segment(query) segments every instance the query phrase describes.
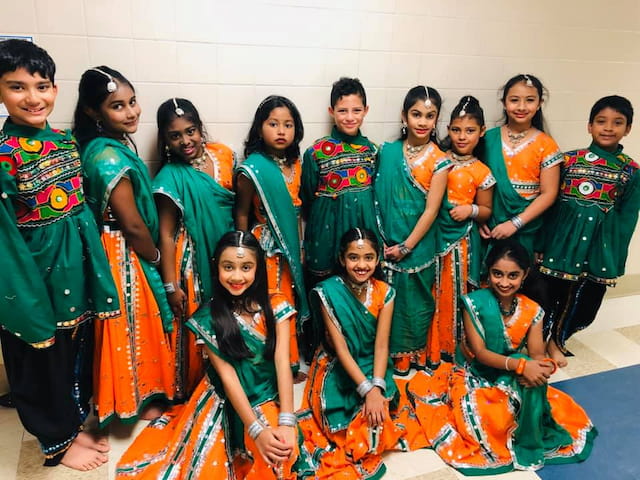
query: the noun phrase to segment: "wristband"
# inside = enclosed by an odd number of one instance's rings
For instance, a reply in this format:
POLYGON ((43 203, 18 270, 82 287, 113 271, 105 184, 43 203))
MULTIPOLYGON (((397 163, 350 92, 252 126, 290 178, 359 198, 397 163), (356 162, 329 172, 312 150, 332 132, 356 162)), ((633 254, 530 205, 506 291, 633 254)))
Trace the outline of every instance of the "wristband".
POLYGON ((470 218, 474 219, 477 218, 477 217, 479 213, 479 208, 477 204, 471 204, 471 211, 470 218))
POLYGON ((370 380, 366 379, 358 385, 356 389, 357 392, 363 399, 374 387, 373 383, 370 380))
POLYGON ((157 266, 160 264, 161 258, 161 253, 159 249, 157 247, 156 250, 156 257, 152 260, 150 262, 152 265, 157 266))
POLYGON ((505 370, 507 371, 511 371, 508 366, 508 361, 510 358, 511 357, 507 356, 505 358, 505 370))
POLYGON ((554 374, 556 371, 558 367, 556 362, 554 359, 550 358, 545 358, 541 360, 543 361, 542 362, 552 363, 551 364, 553 367, 551 374, 554 374))
POLYGON ((176 287, 174 283, 170 282, 171 283, 163 283, 163 285, 165 292, 169 294, 177 292, 176 291, 176 287))
POLYGON ((252 440, 256 440, 257 437, 263 432, 265 428, 263 424, 258 420, 256 419, 255 421, 251 423, 247 429, 247 432, 249 436, 252 440))
POLYGON ((297 423, 297 418, 295 414, 291 413, 279 413, 278 418, 278 425, 280 426, 295 427, 297 423))
POLYGON ((524 222, 518 214, 510 219, 511 223, 515 226, 517 230, 519 230, 524 226, 524 222))
POLYGON ((526 366, 527 360, 524 358, 520 358, 516 369, 515 372, 517 375, 521 376, 524 372, 526 366))
POLYGON ((386 382, 383 378, 377 377, 373 377, 371 381, 371 382, 374 387, 379 387, 382 391, 383 393, 386 392, 386 382))

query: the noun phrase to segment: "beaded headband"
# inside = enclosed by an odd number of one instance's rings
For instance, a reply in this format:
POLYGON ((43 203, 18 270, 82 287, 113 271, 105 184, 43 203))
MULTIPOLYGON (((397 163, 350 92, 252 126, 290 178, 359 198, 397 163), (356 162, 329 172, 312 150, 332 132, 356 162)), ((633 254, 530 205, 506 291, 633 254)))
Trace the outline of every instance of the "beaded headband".
POLYGON ((174 111, 177 116, 180 117, 184 115, 185 115, 185 111, 178 105, 177 100, 175 97, 172 99, 174 106, 174 111))

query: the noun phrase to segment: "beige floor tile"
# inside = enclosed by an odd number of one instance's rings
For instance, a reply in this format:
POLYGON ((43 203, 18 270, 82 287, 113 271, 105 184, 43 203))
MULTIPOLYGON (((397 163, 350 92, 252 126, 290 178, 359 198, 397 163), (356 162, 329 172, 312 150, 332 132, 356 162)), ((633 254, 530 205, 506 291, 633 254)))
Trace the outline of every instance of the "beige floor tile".
POLYGON ((586 330, 576 335, 576 339, 612 364, 617 368, 624 367, 640 363, 640 344, 633 341, 617 331, 612 330, 597 332, 590 332, 586 330))
POLYGON ((416 477, 423 474, 437 471, 445 467, 444 463, 434 451, 429 449, 423 449, 410 452, 391 452, 384 455, 384 461, 387 468, 387 473, 384 478, 391 480, 403 480, 416 477))
POLYGON ((108 426, 109 441, 111 446, 111 450, 109 454, 109 461, 107 465, 108 479, 115 479, 115 468, 118 461, 122 455, 140 432, 144 429, 149 422, 142 420, 135 424, 129 425, 125 425, 115 421, 108 426))
POLYGON ((108 476, 106 465, 91 471, 76 471, 68 468, 61 465, 56 467, 42 467, 43 457, 38 444, 37 440, 29 440, 22 443, 22 447, 17 471, 16 480, 107 480, 108 476))
POLYGON ((633 325, 635 326, 623 327, 615 330, 636 343, 640 344, 640 325, 633 325))
POLYGON ((23 429, 19 419, 17 413, 14 409, 7 409, 0 406, 0 478, 4 480, 15 480, 22 441, 23 429))
POLYGON ((455 473, 459 479, 475 479, 482 478, 482 480, 540 480, 540 478, 535 472, 525 471, 516 471, 498 475, 492 475, 477 477, 466 476, 456 471, 455 473))
POLYGON ((405 479, 406 480, 455 480, 458 478, 452 469, 447 467, 447 468, 440 469, 433 472, 423 474, 405 479))
POLYGON ((567 343, 567 348, 575 355, 568 358, 568 366, 563 368, 563 372, 572 378, 593 374, 614 369, 616 366, 604 358, 589 347, 573 337, 567 343))
POLYGON ((605 298, 593 324, 588 327, 584 332, 604 331, 638 324, 637 313, 640 309, 640 295, 627 296, 615 298, 605 298))

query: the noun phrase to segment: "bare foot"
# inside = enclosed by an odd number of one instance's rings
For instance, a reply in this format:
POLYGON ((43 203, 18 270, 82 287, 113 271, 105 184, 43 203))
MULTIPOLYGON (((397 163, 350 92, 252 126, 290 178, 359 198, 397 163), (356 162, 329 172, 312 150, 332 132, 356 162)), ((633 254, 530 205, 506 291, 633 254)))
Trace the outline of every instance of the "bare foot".
POLYGON ((146 407, 140 414, 140 418, 144 420, 153 420, 161 416, 165 412, 165 408, 159 404, 153 403, 146 407))
POLYGON ((558 367, 562 368, 567 366, 568 362, 566 357, 556 344, 554 340, 550 339, 547 345, 547 349, 550 357, 557 363, 558 367))
POLYGON ((107 453, 110 449, 110 445, 107 437, 97 437, 87 432, 80 432, 74 441, 77 444, 97 451, 103 453, 107 453))
POLYGON ((308 377, 306 373, 302 371, 298 371, 295 376, 293 380, 294 384, 298 384, 304 382, 308 377))
POLYGON ((61 461, 62 464, 72 469, 83 471, 96 469, 108 461, 108 457, 102 453, 74 442, 66 452, 61 461))

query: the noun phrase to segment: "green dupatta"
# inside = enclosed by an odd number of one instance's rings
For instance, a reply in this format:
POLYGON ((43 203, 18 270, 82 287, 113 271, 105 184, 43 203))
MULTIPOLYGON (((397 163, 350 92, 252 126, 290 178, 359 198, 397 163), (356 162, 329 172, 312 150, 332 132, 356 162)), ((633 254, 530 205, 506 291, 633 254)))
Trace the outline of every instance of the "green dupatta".
POLYGON ((454 220, 448 212, 456 206, 449 201, 446 191, 445 193, 440 210, 436 221, 438 225, 437 234, 436 247, 437 255, 444 256, 450 252, 463 238, 467 237, 469 242, 468 249, 468 282, 475 286, 479 286, 482 256, 480 255, 481 249, 481 240, 477 223, 470 218, 461 222, 454 220))
MULTIPOLYGON (((319 283, 311 292, 310 299, 313 310, 318 312, 324 306, 331 320, 343 335, 350 353, 364 375, 369 379, 373 378, 375 338, 377 329, 377 319, 369 311, 351 292, 340 276, 334 276, 319 283)), ((334 357, 332 367, 328 368, 322 391, 324 410, 324 421, 332 432, 343 430, 360 411, 363 401, 356 391, 357 386, 341 365, 338 359, 334 357)), ((385 375, 386 387, 385 397, 392 400, 397 399, 398 391, 393 378, 393 364, 389 357, 385 375)))
POLYGON ((292 275, 297 296, 297 326, 299 333, 303 324, 309 317, 309 313, 301 261, 300 238, 298 220, 298 213, 290 200, 290 195, 279 167, 273 160, 261 153, 255 152, 248 157, 238 168, 236 174, 243 173, 251 180, 264 208, 269 228, 274 235, 275 240, 287 261, 292 275))
MULTIPOLYGON (((386 245, 390 246, 403 242, 412 232, 418 220, 424 211, 428 192, 414 178, 404 156, 402 149, 402 140, 382 145, 379 153, 378 172, 375 179, 374 190, 378 227, 386 245)), ((431 265, 435 261, 436 245, 436 229, 434 224, 413 249, 412 253, 398 262, 386 261, 384 266, 392 270, 411 273, 423 270, 431 265)))
MULTIPOLYGON (((131 182, 134 193, 136 207, 141 217, 148 229, 154 242, 158 243, 159 225, 157 212, 153 198, 151 183, 146 166, 136 154, 117 140, 103 137, 97 137, 82 147, 81 151, 86 199, 93 212, 97 224, 101 227, 103 223, 103 214, 107 208, 112 191, 123 177, 127 177, 131 182)), ((163 286, 161 277, 157 269, 139 255, 138 259, 159 308, 164 328, 168 332, 172 331, 173 313, 169 306, 163 286)))
MULTIPOLYGON (((533 200, 528 200, 519 195, 513 187, 507 173, 502 146, 501 128, 497 127, 487 131, 485 138, 485 162, 490 169, 496 180, 496 185, 493 196, 492 214, 487 225, 492 228, 501 223, 506 221, 515 216, 521 214, 533 200)), ((542 225, 543 220, 540 216, 522 227, 511 237, 517 240, 533 255, 536 236, 542 225)))
POLYGON ((201 306, 197 312, 206 313, 207 322, 210 314, 207 308, 202 308, 208 304, 212 294, 212 276, 210 260, 217 244, 223 234, 233 229, 233 210, 235 194, 223 187, 210 176, 184 163, 169 163, 160 170, 153 182, 153 194, 158 195, 163 195, 170 199, 179 210, 185 227, 195 246, 195 273, 198 277, 201 288, 201 306))

